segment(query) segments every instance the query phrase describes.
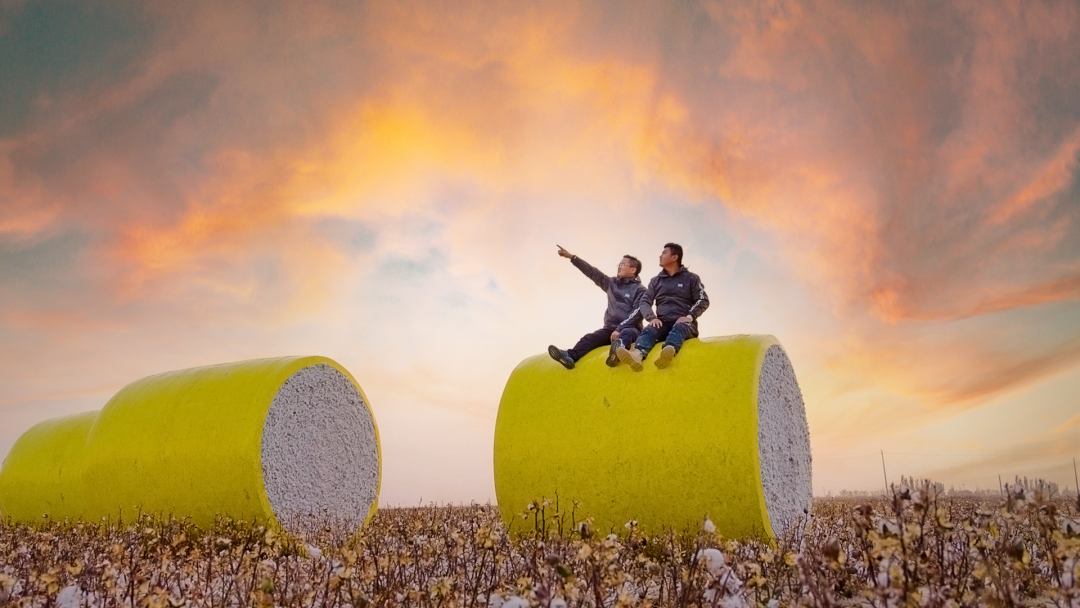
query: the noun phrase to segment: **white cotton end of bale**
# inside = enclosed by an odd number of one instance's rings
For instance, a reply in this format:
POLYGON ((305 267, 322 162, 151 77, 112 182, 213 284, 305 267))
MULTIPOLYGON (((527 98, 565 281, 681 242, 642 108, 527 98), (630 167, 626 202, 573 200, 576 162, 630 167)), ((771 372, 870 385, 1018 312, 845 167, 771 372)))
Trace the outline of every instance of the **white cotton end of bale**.
POLYGON ((312 526, 330 523, 352 526, 362 525, 378 498, 380 463, 375 423, 359 391, 345 375, 327 364, 318 364, 301 369, 290 376, 274 397, 264 422, 261 451, 263 480, 272 510, 282 527, 300 532, 312 526))
POLYGON ((758 393, 758 430, 760 469, 767 511, 774 534, 781 535, 793 524, 810 511, 812 495, 811 460, 809 432, 803 399, 790 361, 782 348, 774 344, 768 348, 761 365, 758 393))

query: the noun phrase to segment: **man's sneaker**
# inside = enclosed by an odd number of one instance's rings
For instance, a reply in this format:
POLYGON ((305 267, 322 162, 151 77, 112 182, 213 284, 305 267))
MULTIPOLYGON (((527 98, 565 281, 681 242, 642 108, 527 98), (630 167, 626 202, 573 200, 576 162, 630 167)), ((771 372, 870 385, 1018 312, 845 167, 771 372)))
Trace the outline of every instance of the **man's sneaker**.
POLYGON ((641 351, 635 348, 633 349, 627 349, 620 344, 616 349, 616 355, 619 360, 627 364, 635 371, 642 371, 642 358, 641 351))
POLYGON ((610 367, 618 366, 619 360, 617 353, 618 348, 622 347, 622 343, 621 340, 616 339, 610 346, 608 355, 605 362, 610 367))
POLYGON ((667 368, 673 360, 676 354, 675 346, 667 345, 662 350, 659 357, 655 362, 655 366, 660 369, 667 368))
POLYGON ((559 349, 553 345, 549 345, 548 350, 548 354, 556 361, 568 369, 572 369, 576 366, 574 361, 567 352, 559 349))

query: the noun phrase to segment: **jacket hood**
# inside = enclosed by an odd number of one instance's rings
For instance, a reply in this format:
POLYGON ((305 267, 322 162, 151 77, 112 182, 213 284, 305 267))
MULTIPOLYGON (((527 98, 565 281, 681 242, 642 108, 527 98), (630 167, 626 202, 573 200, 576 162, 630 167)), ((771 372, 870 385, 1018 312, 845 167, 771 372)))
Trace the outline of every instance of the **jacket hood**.
POLYGON ((662 268, 660 274, 670 276, 676 276, 685 272, 688 272, 688 268, 684 265, 680 265, 680 267, 676 270, 674 274, 668 274, 667 270, 662 268))

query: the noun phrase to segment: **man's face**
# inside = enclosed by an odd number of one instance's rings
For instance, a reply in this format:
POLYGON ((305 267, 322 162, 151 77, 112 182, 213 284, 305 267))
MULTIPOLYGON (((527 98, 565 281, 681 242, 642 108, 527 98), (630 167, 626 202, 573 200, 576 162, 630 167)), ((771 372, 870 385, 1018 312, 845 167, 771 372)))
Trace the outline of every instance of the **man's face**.
POLYGON ((677 264, 678 256, 672 253, 670 249, 665 247, 660 255, 659 260, 659 266, 666 266, 672 264, 677 264))
POLYGON ((623 258, 618 265, 616 277, 621 278, 627 278, 635 276, 635 269, 632 261, 627 258, 623 258))

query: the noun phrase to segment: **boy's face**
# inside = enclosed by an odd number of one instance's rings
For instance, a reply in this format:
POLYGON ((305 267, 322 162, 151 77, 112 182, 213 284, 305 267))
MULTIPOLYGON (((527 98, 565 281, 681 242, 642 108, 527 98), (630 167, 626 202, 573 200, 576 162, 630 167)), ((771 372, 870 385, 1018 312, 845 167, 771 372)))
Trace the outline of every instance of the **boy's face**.
POLYGON ((623 258, 618 265, 617 270, 617 278, 629 278, 635 276, 635 269, 632 261, 627 258, 623 258))

